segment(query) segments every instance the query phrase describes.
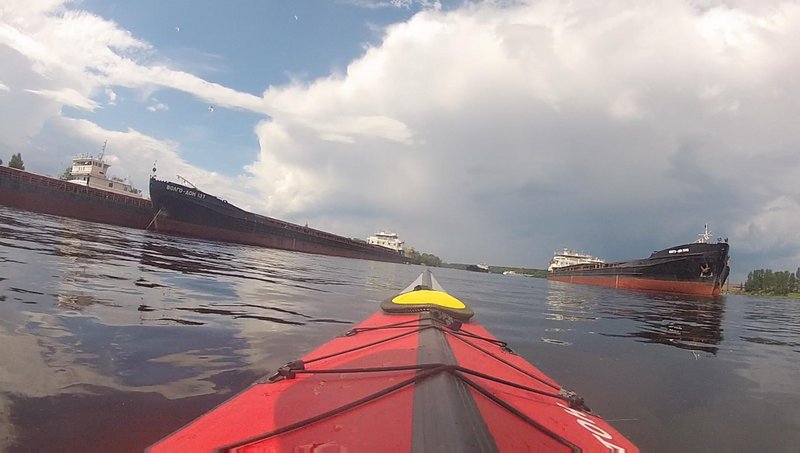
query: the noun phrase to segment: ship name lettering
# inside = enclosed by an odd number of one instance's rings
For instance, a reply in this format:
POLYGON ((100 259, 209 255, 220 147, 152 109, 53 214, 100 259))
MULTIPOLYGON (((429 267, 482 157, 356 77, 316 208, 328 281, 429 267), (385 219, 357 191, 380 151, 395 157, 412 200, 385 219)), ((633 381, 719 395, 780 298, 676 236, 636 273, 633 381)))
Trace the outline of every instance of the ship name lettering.
POLYGON ((669 250, 668 254, 683 253, 688 252, 689 250, 689 248, 684 248, 680 249, 675 249, 669 250))
POLYGON ((176 192, 181 194, 185 196, 189 196, 194 197, 200 199, 204 199, 207 195, 203 193, 198 193, 197 191, 193 190, 186 189, 168 184, 166 187, 166 190, 176 192))
POLYGON ((194 197, 200 199, 204 199, 206 196, 206 194, 200 192, 200 193, 194 190, 186 190, 184 193, 185 196, 189 196, 194 197))

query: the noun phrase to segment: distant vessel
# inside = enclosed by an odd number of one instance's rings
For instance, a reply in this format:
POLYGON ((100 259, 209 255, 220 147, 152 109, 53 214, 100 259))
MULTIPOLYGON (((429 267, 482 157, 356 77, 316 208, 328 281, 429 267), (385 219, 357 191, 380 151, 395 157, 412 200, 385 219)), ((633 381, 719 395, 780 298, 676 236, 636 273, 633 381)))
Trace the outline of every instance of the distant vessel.
POLYGON ((404 241, 400 240, 397 234, 383 230, 367 238, 367 243, 387 248, 403 255, 404 253, 403 247, 404 241))
POLYGON ((102 156, 98 158, 83 156, 74 158, 66 181, 8 167, 0 167, 0 204, 19 209, 96 222, 142 229, 146 228, 153 215, 151 202, 141 196, 141 192, 133 188, 129 183, 117 178, 109 178, 106 173, 110 165, 104 162, 102 156))
POLYGON ((466 268, 467 271, 469 271, 487 273, 489 272, 489 265, 484 263, 480 263, 476 265, 468 265, 466 268))
POLYGON ((710 234, 707 225, 697 241, 653 252, 648 258, 635 260, 609 263, 589 255, 569 253, 556 253, 549 267, 548 279, 565 282, 603 286, 608 287, 693 295, 715 296, 719 294, 730 272, 728 260, 729 244, 719 238, 716 243, 710 243, 710 234), (578 261, 572 265, 571 261, 578 261))
POLYGON ((155 213, 152 226, 156 231, 204 239, 253 245, 308 253, 392 262, 405 262, 405 257, 398 251, 381 246, 372 245, 362 240, 354 240, 323 231, 248 212, 197 188, 151 178, 149 187, 155 213))
POLYGON ((578 264, 594 264, 603 263, 606 261, 588 254, 585 254, 577 252, 564 248, 562 252, 556 252, 548 267, 547 271, 553 271, 554 269, 561 268, 578 264))

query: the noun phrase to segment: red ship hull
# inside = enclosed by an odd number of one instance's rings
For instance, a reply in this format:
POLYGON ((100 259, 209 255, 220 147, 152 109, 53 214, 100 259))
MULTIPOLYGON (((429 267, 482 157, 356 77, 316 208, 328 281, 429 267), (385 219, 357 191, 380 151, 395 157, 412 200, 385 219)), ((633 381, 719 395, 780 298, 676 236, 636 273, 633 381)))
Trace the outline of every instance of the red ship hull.
POLYGON ((632 277, 622 275, 606 276, 581 276, 559 275, 550 275, 547 279, 561 282, 592 285, 620 289, 625 289, 690 295, 709 296, 718 296, 722 287, 711 282, 681 281, 674 281, 653 279, 632 277))
POLYGON ((13 208, 95 222, 141 229, 146 228, 153 216, 150 200, 105 191, 6 167, 0 167, 0 204, 13 208))

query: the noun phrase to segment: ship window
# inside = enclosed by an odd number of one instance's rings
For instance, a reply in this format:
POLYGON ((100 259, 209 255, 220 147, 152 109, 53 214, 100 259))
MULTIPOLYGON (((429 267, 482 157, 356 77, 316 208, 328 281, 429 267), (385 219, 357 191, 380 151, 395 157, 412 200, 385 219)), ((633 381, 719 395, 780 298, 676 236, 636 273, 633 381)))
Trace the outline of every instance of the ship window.
POLYGON ((113 187, 113 182, 110 182, 108 185, 109 187, 113 187))

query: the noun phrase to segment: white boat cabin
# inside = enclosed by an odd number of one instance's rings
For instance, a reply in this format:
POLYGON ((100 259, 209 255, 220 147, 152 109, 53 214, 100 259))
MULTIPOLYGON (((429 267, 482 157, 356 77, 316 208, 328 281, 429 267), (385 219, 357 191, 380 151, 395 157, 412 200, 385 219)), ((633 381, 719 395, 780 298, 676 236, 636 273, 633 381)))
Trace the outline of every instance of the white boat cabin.
POLYGON ((138 197, 142 197, 141 190, 133 188, 129 182, 123 179, 115 177, 109 177, 107 173, 109 166, 102 158, 96 158, 89 156, 82 156, 74 158, 68 182, 120 194, 138 197))
POLYGON ((588 254, 576 252, 565 248, 560 252, 556 252, 548 267, 548 271, 552 271, 555 269, 578 264, 600 264, 606 261, 588 254))
POLYGON ((395 251, 402 254, 403 250, 404 241, 400 240, 397 234, 395 233, 384 231, 379 232, 367 238, 367 243, 384 247, 395 251))

